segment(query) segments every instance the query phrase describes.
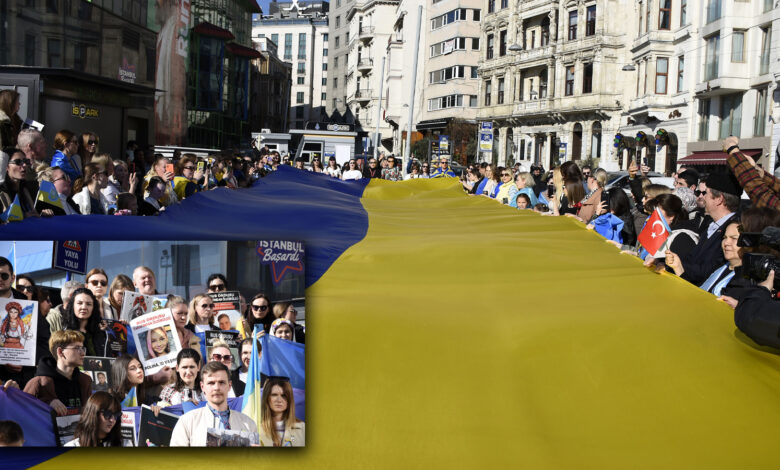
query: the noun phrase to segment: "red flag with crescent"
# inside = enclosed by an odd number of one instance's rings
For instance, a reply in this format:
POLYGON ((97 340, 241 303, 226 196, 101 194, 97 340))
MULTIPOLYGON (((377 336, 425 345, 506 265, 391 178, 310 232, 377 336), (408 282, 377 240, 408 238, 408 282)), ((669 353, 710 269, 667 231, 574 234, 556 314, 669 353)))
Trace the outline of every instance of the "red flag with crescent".
POLYGON ((669 236, 671 230, 663 215, 657 207, 656 209, 648 219, 643 229, 639 235, 638 240, 645 249, 652 255, 656 253, 664 244, 669 236))

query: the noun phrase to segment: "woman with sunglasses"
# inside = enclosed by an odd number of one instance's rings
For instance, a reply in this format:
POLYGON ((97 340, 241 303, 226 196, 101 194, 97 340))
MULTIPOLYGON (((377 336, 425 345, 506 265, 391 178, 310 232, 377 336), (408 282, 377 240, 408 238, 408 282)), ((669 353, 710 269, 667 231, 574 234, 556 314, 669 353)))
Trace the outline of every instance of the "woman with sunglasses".
POLYGON ((52 158, 50 166, 60 168, 70 177, 71 181, 75 181, 82 176, 81 166, 79 166, 75 157, 77 154, 79 145, 78 140, 74 133, 66 129, 60 131, 55 135, 54 142, 55 153, 52 158))
POLYGON ((393 181, 400 181, 402 178, 401 171, 400 167, 396 165, 395 157, 391 155, 387 159, 387 166, 382 169, 382 179, 393 181))
POLYGON ((25 274, 21 274, 16 277, 16 289, 26 296, 28 300, 39 300, 35 297, 36 291, 36 286, 34 280, 30 277, 25 274))
POLYGON ((499 167, 499 174, 500 182, 496 187, 493 194, 490 196, 503 204, 508 205, 510 201, 510 191, 513 187, 517 189, 514 185, 513 180, 513 174, 510 168, 499 167))
POLYGON ((328 161, 327 166, 324 171, 330 176, 336 178, 341 178, 341 170, 334 157, 330 157, 328 161))
POLYGON ((191 196, 201 190, 201 184, 205 182, 204 171, 197 169, 197 157, 193 154, 183 154, 175 166, 175 175, 173 178, 173 183, 174 191, 178 199, 181 200, 191 196))
POLYGON ((108 288, 108 277, 104 270, 100 268, 94 268, 86 274, 85 287, 91 291, 97 300, 97 305, 102 319, 119 319, 119 315, 114 312, 110 301, 106 295, 108 288))
POLYGON ((161 154, 157 154, 153 164, 147 173, 144 177, 143 190, 148 191, 153 177, 159 177, 165 184, 165 192, 158 200, 162 206, 168 206, 177 202, 177 198, 173 188, 172 182, 175 175, 172 171, 169 171, 169 160, 161 154))
POLYGON ((242 321, 238 324, 238 330, 242 338, 248 338, 254 330, 255 325, 260 324, 265 332, 269 332, 271 323, 276 319, 270 308, 270 302, 268 298, 265 294, 259 293, 252 298, 247 309, 244 313, 242 321))
POLYGON ((67 447, 122 447, 122 441, 120 433, 122 412, 119 402, 109 392, 97 391, 87 401, 75 430, 74 439, 63 446, 67 447))
POLYGON ((91 162, 93 157, 98 154, 98 146, 99 142, 97 136, 91 132, 81 133, 78 139, 79 143, 78 153, 77 154, 80 158, 82 166, 91 162))
POLYGON ((342 180, 358 180, 363 178, 363 173, 358 169, 356 160, 350 159, 345 168, 341 176, 342 180))
POLYGON ((188 324, 184 327, 194 333, 204 332, 208 330, 220 330, 214 323, 215 314, 214 309, 214 302, 208 294, 199 294, 192 299, 189 306, 188 324))
MULTIPOLYGON (((23 218, 34 217, 40 216, 35 209, 35 197, 37 196, 38 186, 36 181, 28 181, 27 176, 34 170, 30 167, 31 162, 21 150, 12 150, 10 155, 4 181, 0 185, 0 212, 5 213, 18 197, 18 204, 21 208, 23 218)), ((53 212, 49 209, 45 209, 41 215, 53 215, 53 212)))

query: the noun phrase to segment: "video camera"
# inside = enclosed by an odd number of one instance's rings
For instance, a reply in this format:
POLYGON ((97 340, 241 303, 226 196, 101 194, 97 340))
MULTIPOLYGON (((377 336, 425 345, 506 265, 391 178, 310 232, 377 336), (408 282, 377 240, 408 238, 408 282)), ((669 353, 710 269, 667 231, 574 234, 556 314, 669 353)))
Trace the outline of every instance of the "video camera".
MULTIPOLYGON (((745 253, 743 257, 743 272, 744 276, 758 282, 763 282, 768 276, 770 271, 775 270, 775 276, 773 288, 775 291, 780 290, 780 261, 777 256, 767 253, 745 253)), ((744 232, 740 234, 737 245, 741 247, 757 248, 760 246, 767 246, 776 251, 780 251, 780 228, 776 227, 767 227, 761 232, 744 232)))

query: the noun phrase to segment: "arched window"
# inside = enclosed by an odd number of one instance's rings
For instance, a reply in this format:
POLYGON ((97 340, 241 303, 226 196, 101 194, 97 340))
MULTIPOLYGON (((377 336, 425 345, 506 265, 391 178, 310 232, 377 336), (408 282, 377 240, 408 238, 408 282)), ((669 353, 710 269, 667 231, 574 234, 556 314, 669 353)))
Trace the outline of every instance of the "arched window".
POLYGON ((601 158, 601 150, 602 136, 601 125, 599 121, 595 121, 592 126, 591 158, 601 158))
POLYGON ((573 129, 572 144, 571 148, 572 156, 572 160, 581 160, 582 146, 583 128, 580 123, 575 123, 573 129))

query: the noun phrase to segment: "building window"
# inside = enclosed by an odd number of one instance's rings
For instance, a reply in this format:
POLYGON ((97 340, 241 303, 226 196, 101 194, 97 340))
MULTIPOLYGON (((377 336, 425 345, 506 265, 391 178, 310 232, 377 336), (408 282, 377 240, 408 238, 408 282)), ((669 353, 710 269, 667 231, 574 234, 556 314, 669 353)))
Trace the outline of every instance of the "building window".
POLYGON ((646 2, 645 23, 645 32, 648 33, 650 32, 650 24, 651 10, 651 6, 652 0, 647 0, 646 2))
POLYGON ((539 97, 543 99, 547 98, 548 80, 548 74, 546 69, 543 69, 540 74, 539 79, 540 79, 539 86, 540 88, 539 93, 539 97))
POLYGON ((494 38, 493 34, 488 34, 487 37, 486 59, 491 59, 493 58, 494 38))
POLYGON ((498 79, 498 91, 497 104, 503 104, 504 102, 505 80, 503 77, 498 79))
POLYGON ((507 43, 507 31, 503 29, 500 33, 499 54, 499 56, 503 56, 506 55, 507 43))
POLYGON ((670 30, 671 26, 671 20, 672 0, 659 0, 659 17, 658 30, 670 30))
POLYGON ((587 7, 586 14, 586 36, 591 36, 595 35, 596 29, 596 5, 592 5, 587 7))
POLYGON ((335 38, 335 44, 334 42, 335 48, 339 48, 340 46, 340 38, 341 37, 337 36, 335 38))
POLYGON ((710 80, 718 77, 719 44, 719 33, 714 34, 716 35, 706 38, 706 50, 705 67, 704 80, 710 80))
POLYGON ((707 24, 708 24, 717 20, 721 17, 721 0, 709 0, 707 6, 707 24))
POLYGON ((473 21, 475 21, 479 22, 480 20, 481 14, 481 10, 479 9, 474 9, 473 12, 473 21))
POLYGON ((710 99, 705 99, 700 101, 699 106, 699 140, 704 141, 708 140, 709 121, 710 109, 710 99))
POLYGON ((768 93, 768 88, 757 89, 756 106, 756 110, 754 116, 754 120, 753 135, 756 137, 760 137, 765 136, 767 119, 766 118, 768 93))
POLYGON ((321 85, 323 86, 327 86, 327 77, 322 77, 321 81, 321 85))
POLYGON ((731 61, 734 62, 740 63, 744 62, 744 53, 745 31, 738 31, 734 30, 732 33, 732 48, 731 61))
POLYGON ((491 104, 491 100, 492 84, 490 80, 487 80, 484 82, 485 86, 485 91, 484 106, 490 106, 491 104))
POLYGON ((723 139, 729 136, 733 136, 740 137, 742 97, 741 93, 726 95, 721 96, 721 110, 720 117, 721 121, 720 130, 720 138, 723 139))
POLYGON ((565 96, 569 96, 573 95, 574 91, 574 81, 575 77, 574 66, 567 66, 566 71, 565 96))
POLYGON ((305 77, 303 76, 298 76, 297 79, 297 85, 304 85, 305 83, 305 77))
POLYGON ((46 3, 47 13, 58 13, 58 4, 59 0, 46 0, 46 3))
POLYGON ((340 16, 336 16, 335 19, 335 27, 337 28, 341 27, 340 26, 341 21, 340 16))
POLYGON ((668 58, 656 58, 656 79, 655 94, 667 94, 668 67, 668 58))
POLYGON ((298 55, 297 53, 298 60, 299 59, 306 59, 307 56, 306 51, 307 35, 304 33, 299 33, 298 55))
POLYGON ((771 26, 767 26, 769 27, 762 28, 762 40, 760 62, 760 67, 759 74, 762 75, 769 73, 769 63, 770 53, 771 39, 772 33, 771 26))
POLYGON ((335 110, 338 106, 338 103, 337 98, 333 98, 332 102, 332 106, 335 110))
POLYGON ((575 40, 577 37, 577 12, 578 11, 574 10, 569 12, 568 40, 575 40))
POLYGON ((60 40, 56 39, 47 39, 48 66, 54 68, 58 68, 62 67, 61 44, 60 40))
POLYGON ((334 57, 333 62, 334 68, 338 68, 339 59, 338 57, 334 57))
POLYGON ((24 55, 25 56, 24 63, 27 66, 35 66, 36 52, 36 42, 37 35, 25 34, 24 55))
POLYGON ((680 9, 680 27, 685 26, 687 23, 687 0, 681 0, 680 9))
POLYGON ((505 9, 508 8, 508 0, 501 0, 501 9, 505 9))
POLYGON ((679 56, 678 61, 677 85, 677 92, 679 93, 684 90, 684 71, 685 67, 684 56, 679 56))
POLYGON ((328 55, 328 49, 326 48, 324 49, 323 50, 323 54, 322 52, 323 57, 327 57, 328 55))
POLYGON ((479 43, 480 39, 478 38, 471 38, 472 40, 471 49, 474 50, 479 50, 479 43))
POLYGON ((329 39, 329 34, 327 33, 323 33, 322 38, 323 38, 323 42, 327 43, 329 39))
POLYGON ((297 73, 300 75, 304 75, 306 72, 306 63, 304 62, 298 62, 297 65, 297 73))
POLYGON ((278 38, 278 34, 272 34, 271 37, 272 42, 278 46, 279 45, 278 38))
POLYGON ((327 98, 326 94, 327 93, 323 92, 321 94, 321 100, 322 102, 326 102, 327 98))
POLYGON ((324 62, 322 66, 322 70, 325 71, 327 71, 328 70, 327 63, 328 62, 324 62))
POLYGON ((296 102, 297 104, 301 104, 304 103, 304 92, 297 92, 296 95, 296 102))
POLYGON ((543 47, 548 45, 549 43, 550 34, 549 33, 550 21, 549 17, 545 17, 542 21, 541 26, 542 29, 541 34, 541 46, 543 47))
POLYGON ((334 77, 333 80, 333 87, 336 88, 338 87, 338 77, 334 77))
POLYGON ((292 60, 292 46, 293 34, 291 33, 286 33, 285 36, 285 40, 284 59, 287 60, 292 60))
POLYGON ((488 5, 487 12, 489 13, 493 13, 495 10, 495 0, 488 0, 488 5))
POLYGON ((583 72, 583 82, 582 93, 585 94, 592 93, 593 68, 593 63, 589 63, 584 65, 583 72))

